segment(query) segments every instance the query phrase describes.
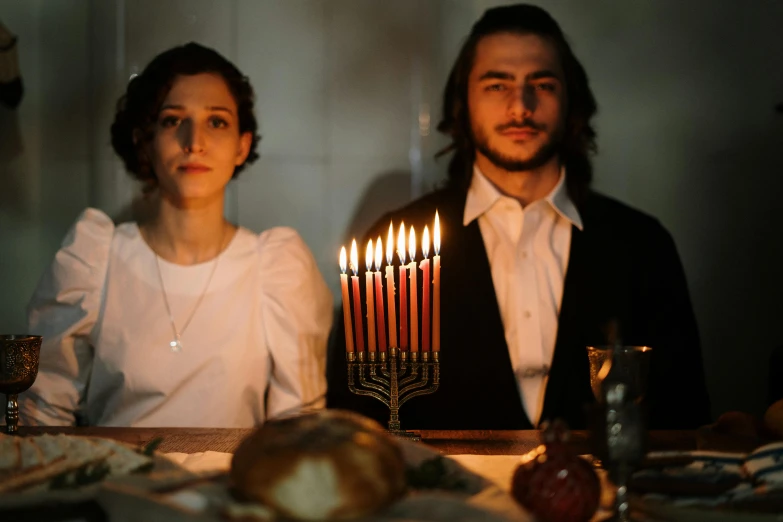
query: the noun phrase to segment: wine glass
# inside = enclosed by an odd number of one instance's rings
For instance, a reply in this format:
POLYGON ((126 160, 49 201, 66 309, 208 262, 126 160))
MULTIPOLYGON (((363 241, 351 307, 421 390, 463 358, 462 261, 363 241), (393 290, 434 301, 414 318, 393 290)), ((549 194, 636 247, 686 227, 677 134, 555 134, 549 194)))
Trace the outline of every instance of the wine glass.
POLYGON ((43 337, 31 335, 0 335, 0 393, 4 393, 7 397, 6 412, 6 433, 15 434, 18 430, 18 394, 28 390, 35 381, 38 371, 40 349, 43 337))
POLYGON ((645 346, 619 346, 587 347, 590 366, 590 378, 592 390, 598 402, 592 409, 590 421, 593 446, 616 489, 613 520, 622 521, 630 520, 628 485, 633 470, 644 457, 646 442, 646 426, 643 401, 646 391, 652 348, 645 346))

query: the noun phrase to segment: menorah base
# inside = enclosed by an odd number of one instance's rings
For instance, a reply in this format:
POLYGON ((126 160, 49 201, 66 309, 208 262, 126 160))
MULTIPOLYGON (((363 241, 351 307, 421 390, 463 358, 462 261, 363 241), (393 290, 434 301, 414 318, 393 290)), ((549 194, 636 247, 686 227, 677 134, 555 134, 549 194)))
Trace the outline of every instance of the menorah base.
POLYGON ((402 430, 385 430, 390 434, 396 437, 410 441, 417 442, 421 442, 421 434, 417 432, 402 430))
POLYGON ((355 394, 374 398, 384 403, 390 410, 389 426, 387 432, 402 439, 420 441, 421 437, 419 433, 400 429, 399 409, 404 403, 415 397, 434 393, 439 387, 440 373, 438 352, 424 353, 402 351, 395 347, 390 347, 388 357, 386 352, 379 353, 351 352, 347 354, 348 384, 350 391, 355 394))

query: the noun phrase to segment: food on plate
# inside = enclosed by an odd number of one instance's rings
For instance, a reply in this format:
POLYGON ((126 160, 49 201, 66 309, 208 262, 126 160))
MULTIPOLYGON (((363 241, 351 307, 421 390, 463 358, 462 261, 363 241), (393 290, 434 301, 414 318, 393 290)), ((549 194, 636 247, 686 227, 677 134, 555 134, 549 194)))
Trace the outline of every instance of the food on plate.
POLYGON ((545 424, 542 433, 542 444, 523 457, 512 478, 511 491, 513 497, 523 506, 530 510, 541 522, 585 522, 591 519, 599 504, 601 489, 600 481, 591 465, 572 451, 567 445, 568 431, 563 422, 556 421, 551 424, 545 424))
POLYGON ((45 489, 56 489, 77 486, 97 481, 109 475, 118 475, 127 474, 151 465, 153 459, 138 452, 133 448, 117 442, 105 439, 63 435, 44 435, 28 437, 22 437, 0 434, 0 493, 45 489))
POLYGON ((395 439, 384 431, 376 422, 354 413, 336 410, 325 410, 284 419, 269 421, 243 441, 232 459, 230 479, 237 495, 243 500, 261 503, 284 517, 301 520, 344 519, 367 515, 387 506, 403 496, 406 488, 405 475, 406 468, 401 449, 395 439))
POLYGON ((734 435, 742 437, 755 438, 759 436, 759 420, 751 414, 739 411, 730 411, 722 414, 717 420, 713 428, 716 433, 720 433, 734 435))
POLYGON ((764 425, 768 432, 776 438, 779 439, 783 439, 783 399, 781 399, 771 405, 767 410, 764 416, 764 425))
POLYGON ((448 468, 445 457, 439 455, 430 459, 424 460, 417 466, 408 466, 406 472, 406 480, 408 487, 417 490, 438 490, 459 492, 463 492, 469 490, 469 485, 463 475, 456 470, 448 468))
POLYGON ((761 421, 753 415, 739 411, 729 411, 720 415, 715 423, 700 428, 697 433, 697 445, 700 450, 732 452, 746 452, 751 451, 766 441, 767 434, 761 421))

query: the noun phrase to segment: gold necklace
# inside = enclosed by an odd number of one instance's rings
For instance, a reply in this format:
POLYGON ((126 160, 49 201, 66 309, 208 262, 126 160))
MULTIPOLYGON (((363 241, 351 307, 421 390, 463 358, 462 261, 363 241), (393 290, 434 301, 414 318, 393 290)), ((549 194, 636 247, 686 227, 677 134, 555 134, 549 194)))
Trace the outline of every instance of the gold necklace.
POLYGON ((162 293, 165 306, 167 311, 174 336, 173 340, 169 344, 171 351, 175 353, 180 353, 183 349, 181 337, 189 325, 207 292, 216 269, 222 248, 225 234, 225 226, 221 235, 221 240, 219 244, 221 249, 215 257, 212 268, 203 291, 201 293, 193 309, 184 324, 181 330, 178 330, 175 323, 166 292, 159 261, 159 256, 155 253, 156 266, 162 293))

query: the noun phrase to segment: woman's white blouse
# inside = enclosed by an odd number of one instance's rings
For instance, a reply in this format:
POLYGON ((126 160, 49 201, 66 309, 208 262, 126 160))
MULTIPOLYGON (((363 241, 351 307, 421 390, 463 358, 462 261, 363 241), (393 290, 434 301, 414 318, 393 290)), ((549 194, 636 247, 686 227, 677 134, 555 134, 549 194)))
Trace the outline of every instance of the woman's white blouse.
POLYGON ((207 284, 214 261, 188 266, 176 265, 160 259, 160 269, 176 326, 180 331, 183 350, 176 354, 169 346, 174 337, 156 266, 156 255, 143 240, 135 222, 114 226, 110 218, 96 209, 87 209, 69 232, 48 271, 43 275, 28 307, 29 333, 43 335, 38 378, 30 390, 20 395, 20 417, 24 424, 73 425, 78 414, 86 424, 115 426, 252 427, 267 419, 324 405, 326 344, 332 319, 332 298, 309 250, 295 230, 275 227, 258 235, 240 227, 228 247, 218 256, 214 276, 188 327, 181 331, 207 284))

